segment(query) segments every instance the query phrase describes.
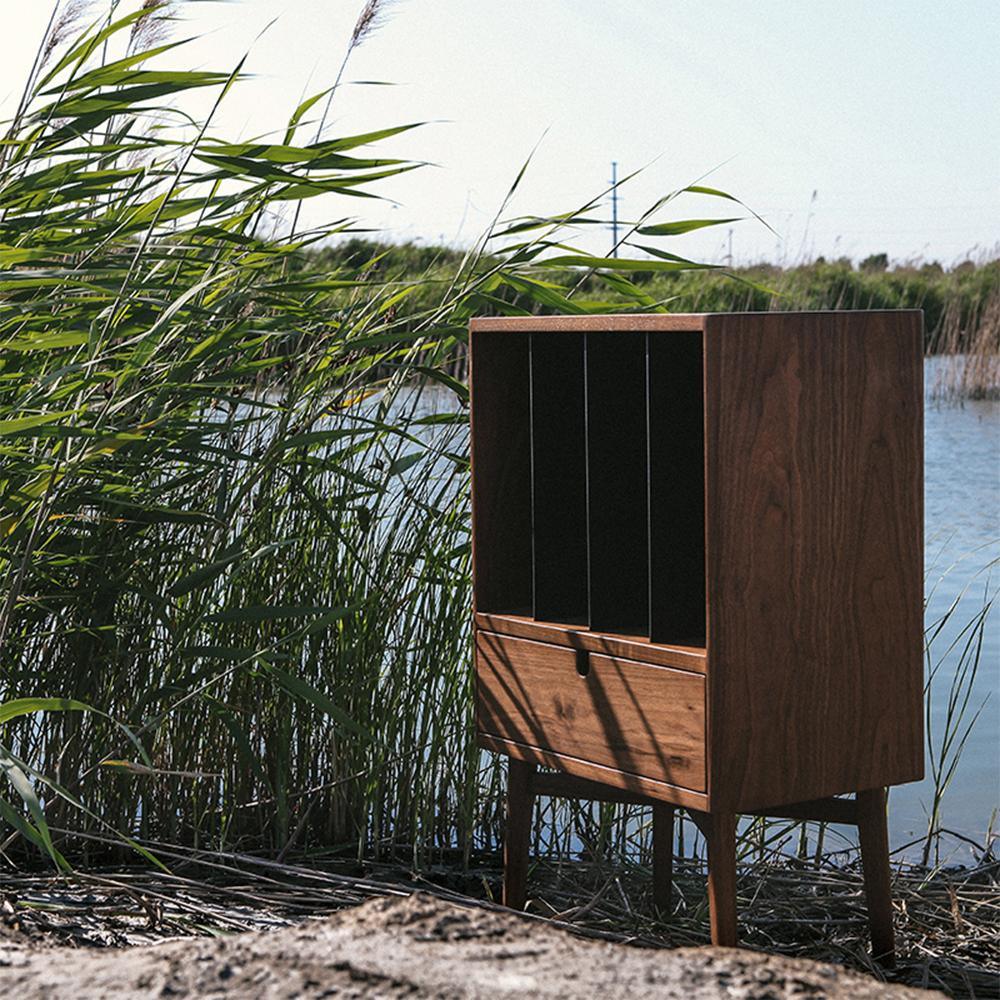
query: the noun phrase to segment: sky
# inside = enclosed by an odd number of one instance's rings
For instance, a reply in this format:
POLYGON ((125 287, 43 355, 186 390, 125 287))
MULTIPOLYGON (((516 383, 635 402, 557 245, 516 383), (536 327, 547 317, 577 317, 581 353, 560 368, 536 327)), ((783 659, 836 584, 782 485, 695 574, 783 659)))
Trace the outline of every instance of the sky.
MULTIPOLYGON (((858 259, 884 251, 895 262, 939 260, 943 265, 1000 255, 1000 0, 838 0, 700 0, 395 0, 378 31, 352 54, 344 80, 389 82, 393 86, 345 85, 333 100, 328 137, 409 122, 429 123, 386 144, 381 151, 431 164, 379 187, 384 202, 329 199, 308 203, 302 218, 312 224, 354 213, 392 239, 469 245, 489 226, 525 160, 532 163, 504 215, 551 214, 577 208, 605 190, 615 160, 621 175, 641 171, 621 189, 620 215, 632 220, 664 194, 696 181, 730 191, 766 219, 775 232, 753 219, 680 237, 661 248, 711 261, 794 263, 820 256, 858 259)), ((185 0, 174 34, 200 36, 175 57, 187 68, 229 69, 247 51, 249 79, 228 98, 215 132, 243 138, 275 132, 304 95, 320 90, 334 80, 363 0, 185 0)), ((51 10, 51 0, 0 0, 0 113, 9 114, 51 10)), ((685 194, 659 220, 733 215, 722 202, 685 194)), ((596 228, 575 241, 588 250, 604 252, 611 244, 611 232, 596 228)))

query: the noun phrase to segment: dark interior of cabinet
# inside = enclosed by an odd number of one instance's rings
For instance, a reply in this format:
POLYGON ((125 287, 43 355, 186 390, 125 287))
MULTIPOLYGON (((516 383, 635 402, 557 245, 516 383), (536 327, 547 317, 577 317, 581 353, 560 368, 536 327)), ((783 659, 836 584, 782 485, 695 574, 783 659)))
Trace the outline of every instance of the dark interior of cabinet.
POLYGON ((597 631, 643 636, 664 644, 705 646, 705 608, 703 362, 701 332, 544 332, 478 331, 472 337, 472 365, 474 539, 476 604, 479 611, 581 625, 597 631))
POLYGON ((473 378, 472 411, 473 544, 475 598, 478 611, 526 615, 532 614, 532 520, 529 335, 525 333, 481 332, 472 338, 471 350, 473 378))
POLYGON ((588 526, 590 562, 590 627, 594 630, 623 632, 638 635, 648 634, 648 552, 645 334, 638 332, 599 332, 586 335, 586 386, 588 526))
POLYGON ((556 335, 531 334, 531 401, 534 618, 586 625, 588 621, 588 566, 587 527, 584 335, 565 333, 556 335))
POLYGON ((650 635, 651 641, 704 647, 706 630, 704 458, 703 350, 701 333, 691 331, 649 337, 647 351, 648 425, 656 431, 650 435, 648 452, 649 520, 650 635))

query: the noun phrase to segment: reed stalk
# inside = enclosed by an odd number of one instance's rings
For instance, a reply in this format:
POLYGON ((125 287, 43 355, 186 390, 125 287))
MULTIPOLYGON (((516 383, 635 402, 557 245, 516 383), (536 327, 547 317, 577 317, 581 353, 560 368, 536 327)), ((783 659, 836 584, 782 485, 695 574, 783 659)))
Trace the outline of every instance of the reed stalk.
MULTIPOLYGON (((373 857, 406 848, 416 860, 459 845, 467 854, 487 830, 476 789, 496 786, 497 763, 482 763, 472 737, 469 633, 467 388, 450 375, 473 312, 521 310, 525 295, 535 308, 599 311, 660 308, 628 283, 629 259, 608 260, 572 250, 567 234, 591 208, 497 225, 443 282, 431 275, 399 280, 377 255, 323 269, 306 266, 307 247, 357 231, 349 206, 417 163, 380 156, 377 143, 415 127, 406 125, 301 142, 322 92, 295 108, 276 143, 228 141, 216 133, 215 112, 241 82, 240 69, 184 71, 171 63, 179 43, 162 35, 168 5, 146 4, 99 20, 58 45, 44 39, 41 63, 4 135, 0 209, 0 736, 6 785, 0 797, 4 852, 40 851, 58 864, 93 861, 94 842, 50 829, 119 831, 130 851, 141 837, 189 844, 242 845, 282 856, 325 844, 373 857), (279 221, 304 199, 324 196, 330 221, 303 235, 279 221), (214 95, 209 116, 194 123, 182 110, 187 97, 202 90, 214 95), (569 297, 582 272, 617 298, 569 297)), ((665 257, 654 266, 675 272, 699 265, 665 257)))

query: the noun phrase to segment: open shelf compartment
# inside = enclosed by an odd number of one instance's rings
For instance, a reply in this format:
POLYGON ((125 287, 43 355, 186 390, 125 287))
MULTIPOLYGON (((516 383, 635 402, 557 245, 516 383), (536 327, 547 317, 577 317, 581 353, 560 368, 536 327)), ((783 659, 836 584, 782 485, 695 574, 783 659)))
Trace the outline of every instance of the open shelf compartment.
POLYGON ((547 330, 541 323, 537 329, 476 331, 472 337, 473 543, 477 611, 567 626, 661 644, 696 649, 705 647, 704 359, 702 331, 621 329, 547 330))
POLYGON ((649 439, 647 466, 649 498, 649 634, 652 642, 704 647, 706 640, 704 414, 703 341, 699 331, 649 335, 647 349, 647 387, 649 439))
POLYGON ((513 614, 533 614, 532 579, 532 522, 529 335, 521 332, 482 331, 471 337, 472 395, 471 435, 473 504, 472 535, 475 603, 477 610, 513 614))
POLYGON ((589 551, 589 623, 593 630, 649 635, 647 432, 645 334, 637 331, 617 332, 589 332, 586 336, 586 389, 588 529, 589 551))
POLYGON ((531 337, 531 409, 533 589, 535 619, 584 624, 588 622, 587 455, 585 404, 584 335, 568 333, 555 336, 533 333, 531 337))

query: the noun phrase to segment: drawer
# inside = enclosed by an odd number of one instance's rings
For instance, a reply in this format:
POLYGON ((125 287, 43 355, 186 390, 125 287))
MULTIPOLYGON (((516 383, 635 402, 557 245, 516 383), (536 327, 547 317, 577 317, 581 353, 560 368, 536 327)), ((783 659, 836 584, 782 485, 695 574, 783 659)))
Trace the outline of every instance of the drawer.
POLYGON ((706 789, 705 744, 705 678, 697 674, 630 660, 477 630, 475 641, 477 678, 477 726, 481 733, 556 753, 622 772, 702 792, 706 789))

